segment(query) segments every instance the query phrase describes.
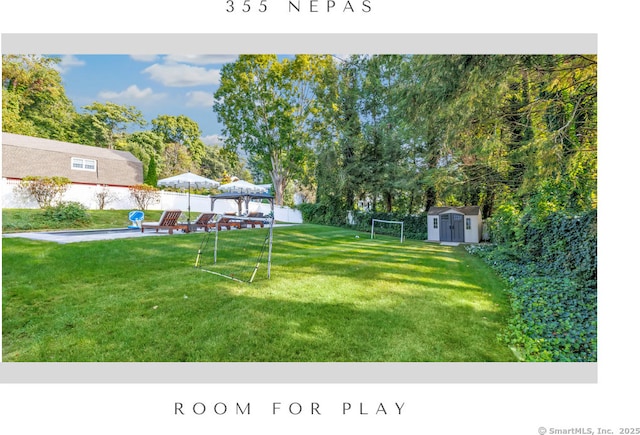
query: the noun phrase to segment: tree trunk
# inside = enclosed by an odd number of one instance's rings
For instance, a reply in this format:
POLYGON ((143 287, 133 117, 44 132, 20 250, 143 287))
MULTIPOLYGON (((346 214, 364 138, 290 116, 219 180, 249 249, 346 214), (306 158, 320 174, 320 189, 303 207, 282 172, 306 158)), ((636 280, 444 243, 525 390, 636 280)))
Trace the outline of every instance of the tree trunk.
POLYGON ((430 186, 426 188, 425 193, 425 207, 424 211, 426 214, 431 207, 435 205, 435 201, 436 193, 435 189, 431 186, 430 186))
POLYGON ((391 192, 385 192, 384 194, 385 202, 385 206, 386 212, 390 213, 392 210, 393 201, 393 197, 391 192))
POLYGON ((284 206, 284 194, 287 183, 287 177, 284 170, 280 159, 278 155, 272 152, 271 157, 272 169, 270 174, 272 179, 273 184, 275 193, 275 200, 274 198, 275 205, 284 206))

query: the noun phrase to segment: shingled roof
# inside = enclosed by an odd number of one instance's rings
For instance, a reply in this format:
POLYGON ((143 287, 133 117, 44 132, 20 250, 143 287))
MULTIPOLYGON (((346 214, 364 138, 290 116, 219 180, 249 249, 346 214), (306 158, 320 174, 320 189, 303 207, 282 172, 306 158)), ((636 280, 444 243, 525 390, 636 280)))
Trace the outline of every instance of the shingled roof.
POLYGON ((76 183, 103 184, 129 186, 143 183, 143 174, 142 163, 134 156, 130 152, 103 148, 2 132, 2 177, 7 178, 21 179, 28 176, 63 176, 76 183), (71 160, 75 158, 96 160, 96 171, 80 170, 74 170, 71 166, 71 160))
POLYGON ((428 211, 428 215, 439 215, 445 213, 451 212, 452 211, 456 211, 462 214, 467 215, 478 215, 480 212, 480 206, 462 206, 460 207, 431 207, 428 211))

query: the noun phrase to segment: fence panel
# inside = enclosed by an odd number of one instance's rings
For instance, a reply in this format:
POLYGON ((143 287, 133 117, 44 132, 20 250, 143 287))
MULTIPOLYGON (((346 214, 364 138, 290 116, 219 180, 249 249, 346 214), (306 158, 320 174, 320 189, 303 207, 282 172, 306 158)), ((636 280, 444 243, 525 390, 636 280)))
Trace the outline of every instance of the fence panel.
MULTIPOLYGON (((129 210, 137 208, 129 193, 129 189, 124 187, 72 184, 63 196, 62 200, 79 202, 88 208, 94 210, 99 208, 97 193, 105 191, 107 194, 107 200, 104 209, 129 210)), ((192 212, 204 212, 211 211, 211 200, 209 196, 178 192, 160 191, 160 201, 149 205, 148 210, 156 210, 179 209, 185 211, 190 207, 192 212)), ((38 204, 32 199, 20 197, 15 189, 19 186, 20 180, 2 178, 2 208, 38 208, 38 204)), ((292 208, 276 206, 274 212, 276 220, 284 222, 297 223, 302 223, 302 216, 300 211, 292 208)), ((237 212, 237 203, 232 200, 217 200, 213 212, 220 213, 237 212)), ((250 201, 249 210, 267 214, 271 211, 269 205, 250 201)))

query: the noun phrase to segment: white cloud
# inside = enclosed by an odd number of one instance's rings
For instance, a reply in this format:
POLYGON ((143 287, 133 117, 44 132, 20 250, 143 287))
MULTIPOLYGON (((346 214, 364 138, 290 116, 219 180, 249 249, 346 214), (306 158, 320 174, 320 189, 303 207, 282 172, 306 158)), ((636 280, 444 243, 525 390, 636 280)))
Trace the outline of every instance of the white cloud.
POLYGON ((159 56, 151 54, 147 55, 142 55, 139 54, 135 55, 130 55, 131 59, 141 62, 154 62, 158 60, 159 56))
POLYGON ((55 65, 55 69, 62 74, 68 72, 71 68, 75 67, 84 66, 85 62, 72 55, 63 55, 59 63, 55 65))
POLYGON ((155 64, 143 70, 143 72, 149 74, 151 79, 169 87, 182 87, 206 85, 219 84, 220 80, 220 71, 216 69, 209 69, 181 64, 155 64))
POLYGON ((187 98, 186 107, 213 107, 213 92, 197 91, 191 91, 186 94, 187 98))
POLYGON ((224 138, 218 135, 209 135, 201 138, 204 144, 210 146, 218 146, 222 147, 224 144, 224 138))
POLYGON ((103 91, 99 93, 99 97, 103 99, 125 103, 135 102, 156 101, 165 97, 165 94, 155 94, 151 88, 140 89, 137 85, 131 85, 126 90, 118 92, 114 91, 103 91))
POLYGON ((164 58, 166 63, 180 63, 196 65, 215 65, 233 62, 237 59, 237 55, 168 55, 164 58))

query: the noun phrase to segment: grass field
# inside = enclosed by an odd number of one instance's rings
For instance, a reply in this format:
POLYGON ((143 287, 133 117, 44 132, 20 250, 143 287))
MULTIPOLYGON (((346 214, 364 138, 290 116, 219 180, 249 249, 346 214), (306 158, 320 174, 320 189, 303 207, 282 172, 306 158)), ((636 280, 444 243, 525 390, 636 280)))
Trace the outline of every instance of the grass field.
MULTIPOLYGON (((3 239, 3 361, 358 361, 515 361, 513 353, 496 338, 504 328, 509 314, 508 302, 500 280, 481 260, 468 254, 462 247, 449 247, 408 240, 401 244, 395 239, 381 237, 371 241, 366 235, 343 229, 310 225, 274 228, 272 276, 267 280, 264 266, 251 284, 237 282, 194 269, 194 260, 203 237, 202 233, 60 245, 17 238, 3 239)), ((224 243, 242 245, 247 237, 264 237, 264 229, 226 231, 224 243)))

